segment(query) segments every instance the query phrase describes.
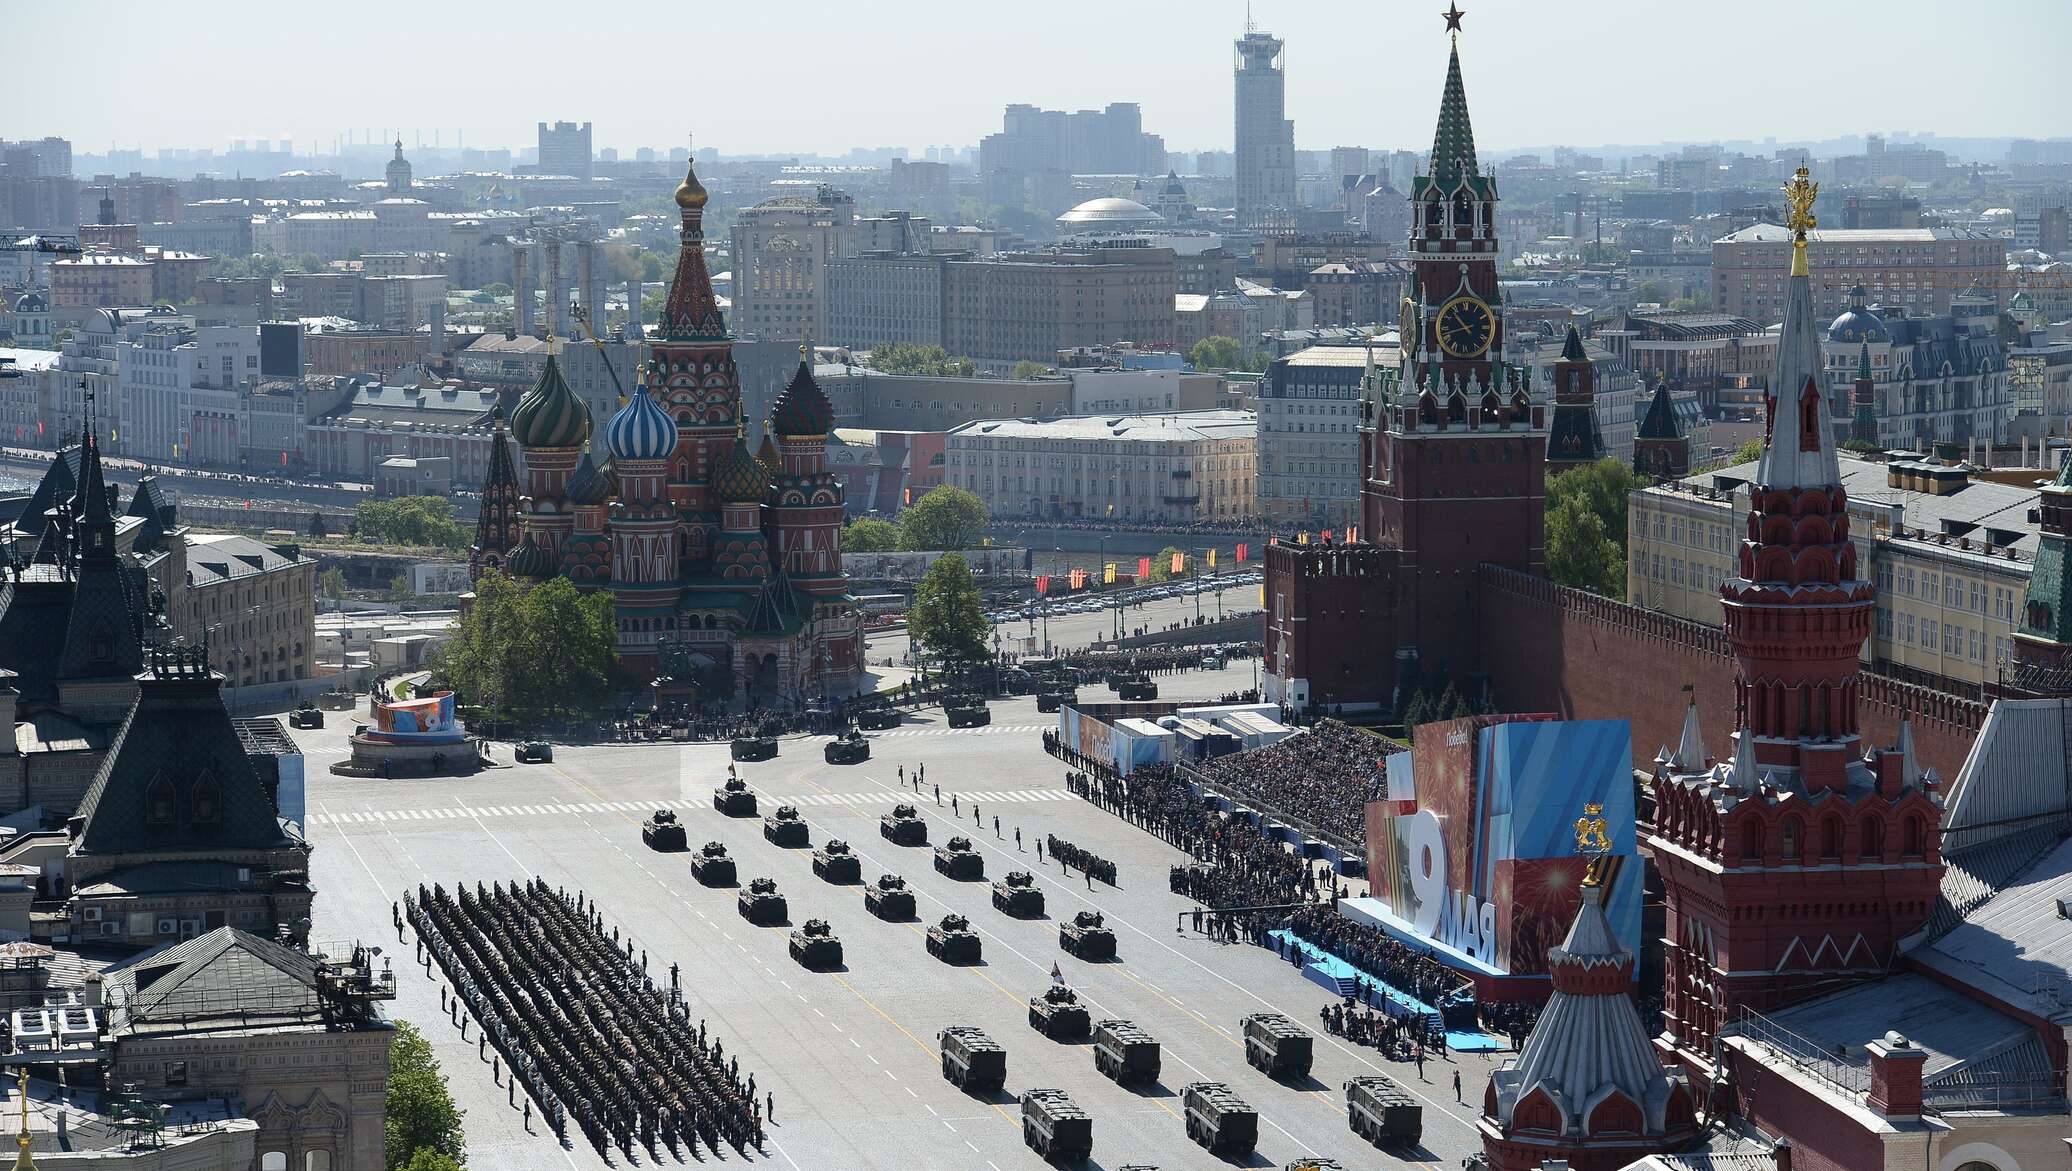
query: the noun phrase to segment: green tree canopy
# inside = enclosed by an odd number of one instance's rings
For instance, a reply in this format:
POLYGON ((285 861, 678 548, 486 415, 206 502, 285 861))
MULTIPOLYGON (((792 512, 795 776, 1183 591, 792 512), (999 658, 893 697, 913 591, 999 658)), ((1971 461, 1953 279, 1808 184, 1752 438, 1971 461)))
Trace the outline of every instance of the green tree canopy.
POLYGON ((947 661, 973 662, 985 658, 989 652, 987 640, 991 628, 983 609, 981 595, 965 558, 954 553, 936 559, 917 586, 915 602, 908 615, 909 636, 926 651, 947 661))
POLYGON ((438 674, 457 692, 461 702, 493 718, 534 726, 548 721, 579 719, 596 714, 610 696, 617 626, 610 595, 603 591, 584 594, 563 577, 527 587, 498 572, 489 572, 475 582, 476 599, 437 658, 438 674))
POLYGON ((1646 484, 1624 460, 1605 458, 1587 466, 1572 469, 1557 477, 1549 477, 1546 501, 1550 513, 1564 498, 1579 498, 1599 517, 1606 536, 1622 551, 1626 548, 1629 494, 1646 484))
POLYGON ((1563 498, 1548 511, 1546 521, 1546 558, 1549 574, 1558 584, 1591 589, 1611 597, 1624 597, 1626 563, 1622 548, 1607 536, 1602 518, 1580 496, 1571 495, 1563 498))
POLYGON ((940 485, 931 489, 906 508, 901 518, 899 548, 905 551, 959 550, 973 545, 990 520, 987 508, 974 493, 949 485, 940 485))
POLYGON ((355 532, 361 539, 383 544, 464 549, 473 537, 467 527, 454 519, 454 506, 450 499, 434 496, 413 496, 363 502, 355 509, 355 532))
POLYGON ((322 596, 333 599, 342 599, 346 595, 348 583, 341 569, 335 565, 324 570, 318 577, 318 588, 322 596))
POLYGON ((1176 547, 1168 545, 1152 558, 1149 580, 1155 583, 1168 581, 1172 578, 1171 567, 1173 555, 1183 552, 1176 547))
POLYGON ((1736 464, 1759 461, 1764 449, 1764 440, 1759 438, 1749 440, 1740 446, 1729 459, 1729 464, 1736 464))
POLYGON ((440 1167, 462 1168, 466 1161, 466 1143, 463 1127, 463 1111, 455 1105, 430 1045, 414 1025, 400 1018, 395 1023, 391 1044, 391 1067, 387 1090, 385 1118, 385 1160, 388 1171, 428 1171, 440 1167), (425 1155, 445 1162, 420 1162, 425 1155))
POLYGON ((1052 373, 1052 368, 1041 363, 1024 359, 1016 362, 1012 370, 1012 378, 1019 380, 1023 380, 1039 378, 1052 373))
POLYGON ((871 367, 883 373, 946 377, 975 377, 978 373, 976 364, 969 358, 950 356, 939 346, 920 346, 904 343, 891 343, 871 349, 871 367))
POLYGON ((899 525, 873 517, 864 517, 850 522, 843 527, 841 534, 841 550, 845 553, 872 553, 897 551, 902 533, 899 525))
POLYGON ((1240 346, 1236 339, 1220 335, 1212 335, 1199 340, 1189 351, 1189 360, 1197 370, 1220 372, 1230 370, 1239 366, 1241 358, 1240 346))
POLYGON ((307 529, 309 536, 316 538, 324 538, 329 536, 328 526, 321 511, 313 511, 307 529))

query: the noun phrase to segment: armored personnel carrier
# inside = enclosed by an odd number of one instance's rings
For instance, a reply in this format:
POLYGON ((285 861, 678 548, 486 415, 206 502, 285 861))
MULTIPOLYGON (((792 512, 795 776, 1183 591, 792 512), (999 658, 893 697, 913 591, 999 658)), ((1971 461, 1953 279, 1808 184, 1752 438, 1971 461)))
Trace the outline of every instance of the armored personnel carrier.
POLYGON ((902 717, 898 710, 889 706, 869 708, 857 713, 856 722, 859 728, 867 730, 885 730, 897 727, 902 721, 902 717))
POLYGON ((929 954, 947 964, 973 964, 980 961, 982 952, 981 939, 970 927, 968 920, 962 916, 952 913, 927 929, 926 948, 929 954))
POLYGON ((1134 1081, 1152 1084, 1157 1082, 1161 1068, 1161 1051, 1159 1042, 1139 1026, 1129 1020, 1102 1020, 1094 1026, 1094 1054, 1097 1071, 1119 1084, 1134 1081))
POLYGON ((990 725, 991 715, 982 698, 973 695, 949 700, 945 708, 948 725, 952 728, 971 728, 990 725))
POLYGON ((960 881, 984 880, 983 858, 976 850, 969 839, 960 835, 953 837, 946 843, 935 850, 934 867, 940 873, 960 881))
POLYGON ((788 918, 788 905, 783 896, 778 893, 775 880, 759 876, 737 895, 737 908, 740 914, 751 923, 758 926, 781 924, 788 918))
POLYGON ((1335 1158, 1315 1156, 1304 1156, 1283 1165, 1283 1171, 1345 1171, 1343 1164, 1335 1158))
POLYGON ((1113 931, 1105 927, 1102 915, 1095 911, 1080 911, 1069 921, 1060 924, 1059 942, 1062 949, 1080 959, 1092 961, 1111 959, 1116 955, 1116 939, 1113 931))
POLYGON ((790 933, 789 950, 794 961, 809 969, 833 968, 842 965, 843 952, 841 943, 825 920, 810 919, 801 927, 790 933))
POLYGON ((1090 1017, 1083 1005, 1079 1003, 1075 992, 1065 984, 1053 984, 1043 995, 1029 999, 1029 1022, 1032 1028, 1054 1040, 1076 1040, 1088 1036, 1091 1030, 1090 1017))
POLYGON ((853 728, 829 742, 824 749, 824 762, 835 765, 863 763, 870 758, 870 741, 859 731, 853 728))
POLYGON ((1189 1139, 1212 1152, 1246 1157, 1250 1155, 1256 1146, 1259 1115, 1225 1083, 1198 1081, 1184 1087, 1182 1094, 1187 1134, 1189 1139))
POLYGON ((687 848, 686 830, 672 810, 658 808, 642 825, 642 836, 644 844, 657 851, 679 851, 687 848))
POLYGON ((1147 675, 1135 674, 1124 677, 1117 686, 1118 698, 1124 701, 1140 701, 1157 699, 1158 687, 1147 675))
POLYGON ((809 845, 809 828, 794 805, 785 804, 778 807, 773 814, 764 818, 763 834, 767 841, 784 848, 802 848, 809 845))
POLYGON ((722 843, 712 841, 707 843, 692 857, 691 866, 693 874, 701 884, 710 887, 732 886, 736 881, 735 864, 722 843))
POLYGON ((735 817, 754 817, 757 812, 757 802, 754 793, 750 791, 745 781, 735 776, 730 776, 722 785, 714 790, 713 799, 714 808, 726 816, 735 817))
POLYGON ((1415 1147, 1421 1141, 1422 1119, 1422 1103, 1384 1074, 1354 1077, 1344 1083, 1349 1129, 1378 1148, 1392 1145, 1404 1148, 1415 1147))
POLYGON ((1056 713, 1064 706, 1078 702, 1076 689, 1064 688, 1039 691, 1037 697, 1037 705, 1039 713, 1056 713))
POLYGON ((297 729, 319 729, 324 727, 324 714, 313 702, 306 702, 292 711, 290 717, 290 726, 297 729))
POLYGON ((900 803, 889 813, 881 816, 880 827, 881 836, 897 845, 908 846, 926 846, 928 838, 927 824, 912 804, 900 803))
MULTIPOLYGON (((864 889, 866 909, 876 917, 889 921, 905 921, 915 917, 916 899, 900 875, 884 874, 864 889)), ((934 955, 934 945, 931 939, 930 953, 934 955)))
POLYGON ((1022 1097, 1022 1124, 1025 1143, 1047 1161, 1071 1164, 1082 1162, 1090 1156, 1092 1144, 1091 1116, 1074 1102, 1062 1089, 1040 1088, 1025 1090, 1022 1097))
POLYGON ((764 761, 775 758, 778 754, 778 743, 775 737, 757 735, 733 738, 730 747, 731 760, 744 762, 764 761))
POLYGON ((830 883, 843 884, 860 881, 860 860, 850 849, 846 842, 840 839, 829 839, 823 846, 815 850, 812 863, 814 875, 830 883))
POLYGON ((1311 1069, 1313 1039, 1310 1033, 1285 1016, 1277 1013, 1257 1013, 1246 1016, 1241 1022, 1248 1063, 1269 1076, 1285 1076, 1295 1079, 1305 1078, 1311 1069))
POLYGON ((967 1093, 982 1095, 998 1092, 1005 1083, 1006 1051, 976 1026, 949 1026, 939 1033, 943 1077, 967 1093))
POLYGON ((1019 917, 1040 917, 1044 914, 1045 900, 1042 891, 1035 886, 1033 875, 1025 871, 1012 871, 992 886, 992 901, 997 910, 1019 917))

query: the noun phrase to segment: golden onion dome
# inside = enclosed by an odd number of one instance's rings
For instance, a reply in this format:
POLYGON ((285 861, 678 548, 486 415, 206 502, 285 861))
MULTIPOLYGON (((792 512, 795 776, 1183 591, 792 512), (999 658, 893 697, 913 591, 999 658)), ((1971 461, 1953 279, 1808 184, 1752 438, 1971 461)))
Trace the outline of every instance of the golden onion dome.
POLYGON ((683 209, 703 209, 709 198, 709 193, 695 175, 695 162, 691 159, 687 164, 686 176, 676 189, 674 197, 678 206, 683 209))

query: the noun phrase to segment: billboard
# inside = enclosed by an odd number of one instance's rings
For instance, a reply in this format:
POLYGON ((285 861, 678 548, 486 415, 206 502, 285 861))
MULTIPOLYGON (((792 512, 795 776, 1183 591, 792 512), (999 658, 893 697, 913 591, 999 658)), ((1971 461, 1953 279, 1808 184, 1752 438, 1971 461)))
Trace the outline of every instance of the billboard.
POLYGON ((1575 824, 1589 805, 1599 805, 1613 846, 1601 868, 1606 912, 1623 946, 1638 953, 1642 868, 1628 861, 1636 852, 1634 792, 1630 764, 1630 725, 1625 721, 1555 721, 1544 717, 1492 715, 1429 724, 1417 728, 1412 751, 1389 758, 1388 799, 1369 804, 1365 823, 1371 891, 1399 926, 1499 972, 1517 975, 1545 974, 1548 950, 1564 939, 1580 903, 1580 889, 1589 860, 1577 851, 1575 824))

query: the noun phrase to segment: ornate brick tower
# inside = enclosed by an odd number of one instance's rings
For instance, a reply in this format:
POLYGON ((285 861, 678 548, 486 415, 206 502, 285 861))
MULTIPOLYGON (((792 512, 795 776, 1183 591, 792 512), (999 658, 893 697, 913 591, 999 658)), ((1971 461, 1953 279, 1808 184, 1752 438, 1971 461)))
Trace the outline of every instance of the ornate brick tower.
POLYGON ((674 420, 656 403, 644 382, 609 422, 605 434, 620 488, 607 525, 612 550, 611 585, 618 614, 618 653, 621 664, 638 672, 654 665, 656 638, 671 625, 680 590, 676 544, 678 518, 675 504, 664 490, 669 460, 678 450, 678 429, 674 420))
POLYGON ((809 349, 802 345, 800 363, 793 379, 773 403, 769 430, 775 434, 780 466, 776 479, 772 526, 778 561, 796 589, 813 597, 840 597, 848 586, 841 570, 840 533, 843 516, 843 488, 825 466, 825 448, 833 423, 833 408, 813 377, 809 349))
POLYGON ((1934 905, 1943 868, 1939 859, 1940 805, 1934 774, 1918 775, 1904 725, 1899 747, 1865 753, 1856 723, 1860 652, 1873 620, 1874 586, 1859 576, 1825 396, 1805 245, 1816 188, 1802 167, 1786 191, 1795 238, 1763 455, 1754 478, 1737 576, 1722 584, 1726 634, 1736 659, 1739 714, 1730 761, 1707 766, 1693 708, 1683 742, 1654 778, 1658 814, 1651 845, 1667 892, 1665 1032, 1657 1044, 1706 1082, 1712 1078, 1720 1031, 1750 1012, 1760 1013, 1886 971, 1900 939, 1919 928, 1934 905))
POLYGON ((566 487, 578 463, 592 424, 586 407, 572 392, 561 373, 550 343, 549 353, 535 386, 523 396, 513 414, 512 433, 525 452, 526 491, 522 501, 522 545, 529 543, 547 554, 546 573, 551 573, 574 522, 565 500, 566 487))
POLYGON ((1594 463, 1604 457, 1605 448, 1594 412, 1594 369, 1578 332, 1572 323, 1568 328, 1560 357, 1554 368, 1554 408, 1547 446, 1547 471, 1557 475, 1570 468, 1594 463))
POLYGON ((1666 379, 1658 375, 1647 409, 1636 431, 1633 460, 1636 472, 1657 480, 1676 479, 1688 474, 1691 467, 1691 444, 1676 414, 1666 379))
POLYGON ((1496 266, 1495 181, 1478 167, 1457 50, 1458 10, 1447 15, 1455 33, 1427 175, 1416 177, 1411 193, 1413 294, 1402 306, 1400 368, 1375 378, 1373 411, 1364 430, 1363 532, 1371 542, 1397 550, 1396 582, 1400 595, 1396 657, 1399 667, 1434 679, 1467 676, 1480 669, 1476 566, 1487 562, 1544 574, 1544 466, 1547 438, 1543 405, 1534 400, 1526 371, 1497 363, 1505 337, 1496 266))
POLYGON ((1519 1056, 1495 1073, 1486 1087, 1480 1126, 1487 1163, 1497 1171, 1534 1171, 1550 1160, 1563 1160, 1577 1171, 1616 1171, 1648 1155, 1681 1149, 1698 1135, 1694 1097, 1682 1071, 1664 1069, 1650 1043, 1631 995, 1635 958, 1620 946, 1600 904, 1600 889, 1594 882, 1583 885, 1581 909, 1565 941, 1548 956, 1553 993, 1519 1056))
POLYGON ((1856 378, 1852 384, 1851 397, 1852 412, 1850 438, 1860 443, 1879 444, 1879 432, 1875 387, 1868 341, 1861 343, 1856 378))
POLYGON ((739 375, 705 260, 702 217, 709 195, 695 175, 694 161, 674 194, 681 216, 679 253, 668 296, 650 343, 645 382, 652 396, 676 422, 679 440, 667 466, 668 494, 685 511, 685 545, 680 554, 687 570, 701 573, 710 561, 712 542, 719 529, 719 503, 710 487, 713 468, 731 446, 740 416, 739 375))
POLYGON ((485 479, 475 539, 470 551, 470 581, 477 579, 486 568, 500 568, 509 552, 520 542, 520 492, 500 403, 495 410, 495 422, 488 470, 485 479))

